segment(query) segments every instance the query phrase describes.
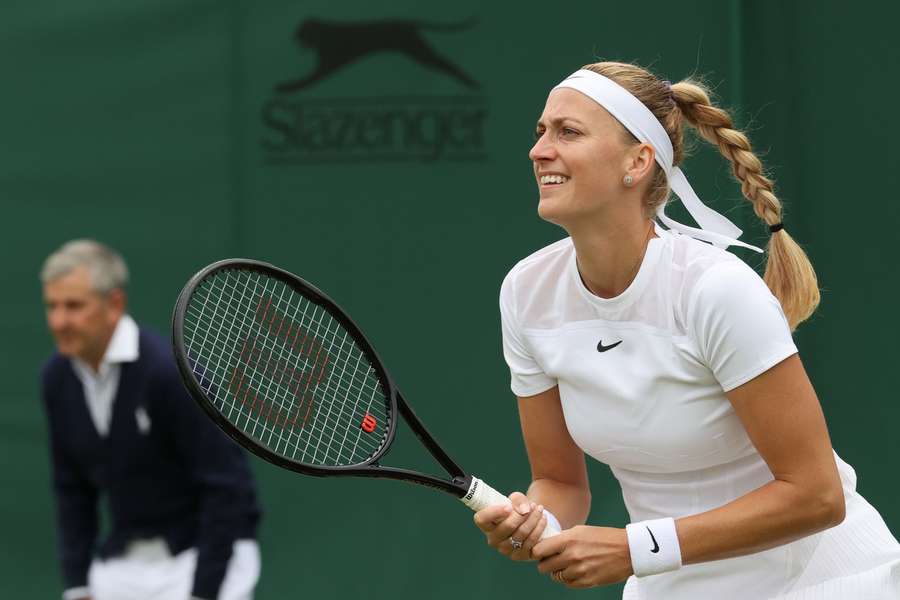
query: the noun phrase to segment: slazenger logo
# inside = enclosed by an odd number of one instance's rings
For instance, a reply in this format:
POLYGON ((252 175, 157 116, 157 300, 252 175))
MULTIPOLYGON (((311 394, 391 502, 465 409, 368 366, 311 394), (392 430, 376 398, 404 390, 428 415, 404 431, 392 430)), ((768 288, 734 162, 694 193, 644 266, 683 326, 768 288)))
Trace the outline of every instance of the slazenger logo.
POLYGON ((288 93, 303 89, 332 74, 339 69, 368 55, 381 52, 397 52, 417 62, 423 66, 443 73, 459 81, 468 88, 479 88, 478 84, 458 66, 435 50, 422 35, 422 30, 452 32, 467 29, 475 23, 472 19, 456 24, 438 24, 409 21, 388 21, 361 23, 337 23, 311 19, 305 21, 295 30, 295 40, 299 45, 316 51, 318 61, 313 73, 296 80, 285 82, 277 86, 277 91, 288 93))
MULTIPOLYGON (((433 161, 438 159, 477 160, 484 158, 484 124, 487 113, 484 96, 470 93, 480 86, 463 68, 436 50, 425 37, 424 32, 458 33, 473 27, 473 18, 459 23, 440 24, 411 21, 385 21, 358 23, 340 23, 308 19, 295 28, 294 40, 302 49, 315 51, 317 59, 314 68, 307 74, 280 82, 273 86, 273 94, 262 108, 262 121, 265 131, 261 143, 268 164, 288 164, 401 160, 433 161), (423 94, 374 96, 364 94, 338 98, 319 98, 307 96, 305 92, 324 79, 338 76, 347 65, 384 53, 395 54, 454 81, 468 93, 456 95, 423 94)), ((374 73, 382 82, 391 74, 374 73)), ((372 69, 384 69, 383 64, 373 63, 372 69)), ((366 90, 364 81, 358 89, 366 90)))

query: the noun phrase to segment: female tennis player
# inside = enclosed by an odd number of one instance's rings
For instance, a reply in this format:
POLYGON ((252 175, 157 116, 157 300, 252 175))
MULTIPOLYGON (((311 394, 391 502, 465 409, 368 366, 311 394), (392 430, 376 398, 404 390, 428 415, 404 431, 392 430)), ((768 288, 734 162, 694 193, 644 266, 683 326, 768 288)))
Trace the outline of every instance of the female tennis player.
POLYGON ((539 191, 539 216, 562 227, 570 236, 516 263, 503 282, 500 298, 504 355, 510 369, 533 479, 526 495, 512 494, 513 508, 492 505, 475 515, 490 545, 514 560, 539 559, 539 570, 572 589, 626 581, 625 600, 900 598, 900 546, 874 508, 855 491, 856 473, 833 452, 821 407, 792 340, 791 331, 814 311, 819 299, 815 274, 805 254, 784 229, 781 205, 748 141, 699 84, 687 80, 673 85, 634 65, 606 62, 585 66, 550 92, 530 154, 539 191), (738 227, 699 201, 682 170, 684 124, 692 126, 730 161, 743 193, 771 232, 765 280, 725 248, 743 244, 738 227), (609 465, 619 482, 631 522, 624 529, 584 525, 591 504, 584 453, 609 465), (669 218, 663 210, 670 192, 679 197, 700 228, 688 227, 669 218), (560 535, 538 542, 544 524, 557 518, 564 529, 560 535))

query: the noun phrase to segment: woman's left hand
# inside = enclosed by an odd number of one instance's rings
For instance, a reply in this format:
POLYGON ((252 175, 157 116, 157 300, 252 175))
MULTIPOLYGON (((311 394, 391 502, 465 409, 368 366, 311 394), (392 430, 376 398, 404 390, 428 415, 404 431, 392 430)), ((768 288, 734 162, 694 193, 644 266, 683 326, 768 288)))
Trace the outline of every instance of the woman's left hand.
POLYGON ((538 568, 541 573, 549 573, 554 580, 563 584, 570 588, 585 588, 616 583, 623 581, 633 574, 627 537, 625 529, 587 526, 577 526, 563 531, 558 535, 539 542, 532 550, 532 556, 540 560, 538 568))

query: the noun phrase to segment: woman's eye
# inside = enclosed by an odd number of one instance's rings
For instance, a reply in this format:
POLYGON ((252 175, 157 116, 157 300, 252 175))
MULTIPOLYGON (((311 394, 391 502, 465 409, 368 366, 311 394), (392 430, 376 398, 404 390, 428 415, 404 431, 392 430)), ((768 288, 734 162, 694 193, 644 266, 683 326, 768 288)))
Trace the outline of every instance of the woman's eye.
POLYGON ((562 135, 571 136, 576 135, 580 132, 571 128, 563 128, 561 131, 562 135))

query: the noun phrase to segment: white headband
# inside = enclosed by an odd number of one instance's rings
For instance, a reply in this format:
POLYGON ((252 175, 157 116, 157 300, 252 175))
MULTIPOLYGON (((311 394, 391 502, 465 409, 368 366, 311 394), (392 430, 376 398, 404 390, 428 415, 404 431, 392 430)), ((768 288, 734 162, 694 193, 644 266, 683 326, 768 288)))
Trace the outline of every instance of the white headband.
POLYGON ((762 252, 760 248, 739 241, 742 230, 721 214, 703 204, 692 188, 681 169, 673 165, 673 150, 669 136, 659 121, 645 105, 629 92, 608 78, 589 70, 578 70, 554 88, 570 88, 582 93, 602 106, 640 141, 652 145, 655 151, 657 162, 666 174, 672 191, 679 197, 691 216, 697 221, 701 228, 690 227, 673 220, 664 214, 665 204, 660 205, 656 215, 668 228, 700 240, 706 241, 723 248, 735 245, 762 252))

